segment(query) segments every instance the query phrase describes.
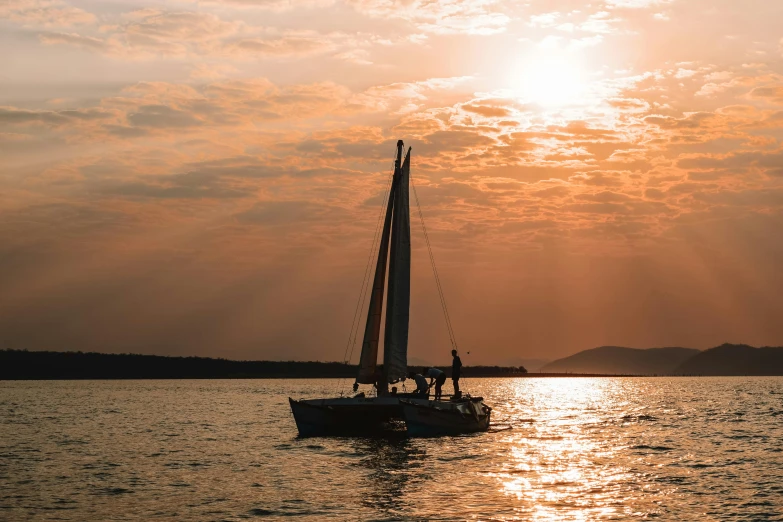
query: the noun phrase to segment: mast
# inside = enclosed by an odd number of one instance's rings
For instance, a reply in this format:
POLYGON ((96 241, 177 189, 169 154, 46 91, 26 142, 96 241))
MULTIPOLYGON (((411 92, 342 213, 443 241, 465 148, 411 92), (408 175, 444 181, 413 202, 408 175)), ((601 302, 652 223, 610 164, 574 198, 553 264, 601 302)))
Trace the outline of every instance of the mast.
MULTIPOLYGON (((393 213, 390 251, 390 259, 384 345, 384 365, 382 382, 387 383, 397 382, 407 375, 407 353, 410 303, 410 284, 411 250, 409 196, 410 148, 399 171, 393 213)), ((398 141, 398 158, 401 153, 402 141, 398 141)))
POLYGON ((363 384, 375 384, 379 377, 376 370, 385 284, 388 253, 396 195, 400 177, 403 143, 401 139, 397 144, 396 164, 389 196, 374 277, 360 359, 360 364, 356 382, 363 384))

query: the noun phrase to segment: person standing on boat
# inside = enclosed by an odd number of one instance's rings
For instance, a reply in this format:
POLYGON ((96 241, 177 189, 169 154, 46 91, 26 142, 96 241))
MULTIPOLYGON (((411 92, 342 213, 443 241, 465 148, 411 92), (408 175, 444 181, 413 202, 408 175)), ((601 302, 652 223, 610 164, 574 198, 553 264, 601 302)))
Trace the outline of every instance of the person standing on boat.
POLYGON ((426 370, 425 376, 431 379, 429 386, 435 385, 435 400, 440 400, 442 393, 442 386, 446 380, 446 376, 445 372, 433 367, 426 370))
POLYGON ((459 398, 461 394, 459 387, 459 380, 461 375, 461 371, 462 365, 461 360, 457 353, 457 349, 453 349, 451 352, 453 358, 452 367, 452 377, 454 392, 454 397, 459 398))
POLYGON ((416 383, 417 387, 414 393, 428 397, 429 393, 429 385, 426 378, 421 374, 411 371, 409 374, 409 378, 413 379, 416 383))

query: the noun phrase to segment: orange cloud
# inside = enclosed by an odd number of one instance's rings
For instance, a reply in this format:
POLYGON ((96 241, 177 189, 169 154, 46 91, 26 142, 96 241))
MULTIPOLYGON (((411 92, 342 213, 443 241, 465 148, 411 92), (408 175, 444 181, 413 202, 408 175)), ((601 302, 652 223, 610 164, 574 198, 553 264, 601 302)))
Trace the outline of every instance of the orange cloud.
POLYGON ((94 15, 84 10, 68 5, 65 1, 55 0, 6 0, 0 6, 0 19, 4 18, 26 26, 43 27, 63 27, 92 24, 98 20, 94 15))

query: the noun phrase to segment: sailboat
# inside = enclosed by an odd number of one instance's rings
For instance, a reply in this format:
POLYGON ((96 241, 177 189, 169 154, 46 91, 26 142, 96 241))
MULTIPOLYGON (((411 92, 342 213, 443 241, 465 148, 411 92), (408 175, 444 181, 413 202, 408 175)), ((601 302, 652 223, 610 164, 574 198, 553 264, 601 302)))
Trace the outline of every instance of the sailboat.
POLYGON ((363 393, 348 397, 296 400, 289 397, 289 403, 300 435, 305 436, 370 432, 383 431, 400 422, 404 422, 410 434, 420 435, 482 431, 488 429, 491 408, 485 405, 481 397, 453 397, 451 401, 432 401, 417 394, 389 392, 389 385, 405 380, 408 373, 407 356, 410 301, 411 245, 409 194, 411 151, 410 146, 403 160, 404 142, 398 140, 393 175, 380 239, 358 370, 354 390, 361 384, 376 386, 376 396, 367 396, 363 393), (386 303, 383 364, 378 366, 378 355, 385 291, 386 303))

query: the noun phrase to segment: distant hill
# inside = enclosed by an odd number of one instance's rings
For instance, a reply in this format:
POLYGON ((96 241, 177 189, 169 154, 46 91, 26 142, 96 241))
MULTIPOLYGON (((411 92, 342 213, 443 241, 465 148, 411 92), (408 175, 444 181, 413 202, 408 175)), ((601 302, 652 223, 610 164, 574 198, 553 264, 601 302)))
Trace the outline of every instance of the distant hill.
POLYGON ((602 346, 577 353, 571 356, 554 361, 542 367, 539 372, 548 373, 578 373, 601 374, 646 375, 662 375, 674 373, 684 362, 700 353, 697 349, 675 347, 640 349, 611 346, 602 346))
POLYGON ((742 376, 747 375, 783 375, 783 347, 767 347, 757 348, 746 345, 725 344, 699 353, 680 364, 673 373, 683 375, 742 376))

